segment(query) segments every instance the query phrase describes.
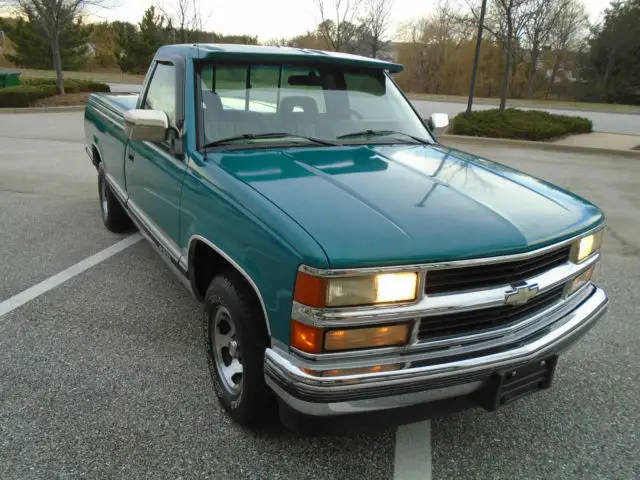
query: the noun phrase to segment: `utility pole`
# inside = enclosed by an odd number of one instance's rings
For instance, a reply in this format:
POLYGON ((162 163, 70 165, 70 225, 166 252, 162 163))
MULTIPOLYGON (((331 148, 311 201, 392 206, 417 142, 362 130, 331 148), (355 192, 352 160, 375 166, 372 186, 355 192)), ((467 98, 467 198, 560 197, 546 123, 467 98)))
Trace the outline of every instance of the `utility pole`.
POLYGON ((472 74, 467 107, 465 114, 468 117, 471 113, 476 82, 481 43, 484 24, 484 20, 486 9, 487 0, 482 0, 481 12, 480 13, 476 45, 473 64, 472 70, 472 74))

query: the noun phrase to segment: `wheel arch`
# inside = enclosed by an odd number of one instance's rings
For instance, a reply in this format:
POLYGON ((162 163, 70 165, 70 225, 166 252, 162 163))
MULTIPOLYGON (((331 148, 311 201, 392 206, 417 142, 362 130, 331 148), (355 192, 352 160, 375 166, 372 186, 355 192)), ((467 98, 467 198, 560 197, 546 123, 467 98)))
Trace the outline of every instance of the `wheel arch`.
POLYGON ((271 331, 269 317, 264 300, 259 288, 256 283, 252 278, 233 258, 207 239, 200 235, 194 235, 189 239, 188 248, 188 264, 189 280, 193 293, 198 300, 202 301, 204 297, 209 284, 213 277, 227 268, 232 268, 242 276, 251 288, 260 304, 269 337, 271 337, 271 331), (199 258, 198 262, 194 261, 199 258))
POLYGON ((98 145, 94 142, 93 144, 92 142, 91 149, 92 157, 91 157, 93 165, 94 165, 97 169, 99 164, 104 163, 103 160, 103 156, 100 149, 98 145))

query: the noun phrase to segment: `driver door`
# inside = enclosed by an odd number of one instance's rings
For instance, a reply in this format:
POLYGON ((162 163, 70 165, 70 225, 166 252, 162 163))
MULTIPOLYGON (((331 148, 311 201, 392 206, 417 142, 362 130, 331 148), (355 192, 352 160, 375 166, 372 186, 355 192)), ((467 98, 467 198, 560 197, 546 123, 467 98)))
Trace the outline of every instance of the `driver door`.
MULTIPOLYGON (((125 156, 126 184, 130 196, 129 205, 144 226, 177 261, 181 253, 178 243, 181 189, 186 169, 185 163, 175 152, 172 140, 166 140, 162 142, 130 141, 125 156)), ((183 112, 177 111, 177 106, 183 103, 178 101, 179 74, 175 65, 169 62, 156 61, 152 75, 143 94, 138 108, 145 109, 162 110, 167 114, 170 126, 176 127, 176 119, 182 117, 183 112)))

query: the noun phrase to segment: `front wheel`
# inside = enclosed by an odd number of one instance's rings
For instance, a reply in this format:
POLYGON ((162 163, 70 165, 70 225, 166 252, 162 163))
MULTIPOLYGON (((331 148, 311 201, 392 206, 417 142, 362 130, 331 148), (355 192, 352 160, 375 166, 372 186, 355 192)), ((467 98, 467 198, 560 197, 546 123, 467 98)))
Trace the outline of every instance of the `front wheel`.
POLYGON ((204 338, 209 367, 217 397, 223 407, 238 424, 249 425, 254 423, 267 413, 272 403, 273 395, 264 382, 264 356, 268 338, 261 307, 254 294, 243 277, 232 270, 214 278, 206 293, 204 304, 204 338))

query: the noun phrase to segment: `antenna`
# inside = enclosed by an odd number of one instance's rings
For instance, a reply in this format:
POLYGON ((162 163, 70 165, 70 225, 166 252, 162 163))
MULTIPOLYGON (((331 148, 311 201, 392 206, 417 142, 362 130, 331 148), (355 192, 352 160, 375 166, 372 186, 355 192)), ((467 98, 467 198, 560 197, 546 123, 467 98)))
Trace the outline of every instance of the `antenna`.
MULTIPOLYGON (((200 21, 201 18, 198 0, 193 0, 194 13, 196 26, 196 46, 198 54, 197 68, 196 75, 198 76, 198 80, 196 83, 198 91, 194 92, 196 99, 196 111, 200 111, 201 115, 200 122, 200 129, 198 130, 194 125, 194 131, 201 131, 201 135, 197 135, 203 139, 203 146, 206 142, 205 116, 204 107, 204 100, 202 97, 202 71, 203 67, 201 62, 200 43, 200 31, 203 27, 200 21)), ((203 153, 203 158, 206 162, 207 154, 206 149, 203 153)))

